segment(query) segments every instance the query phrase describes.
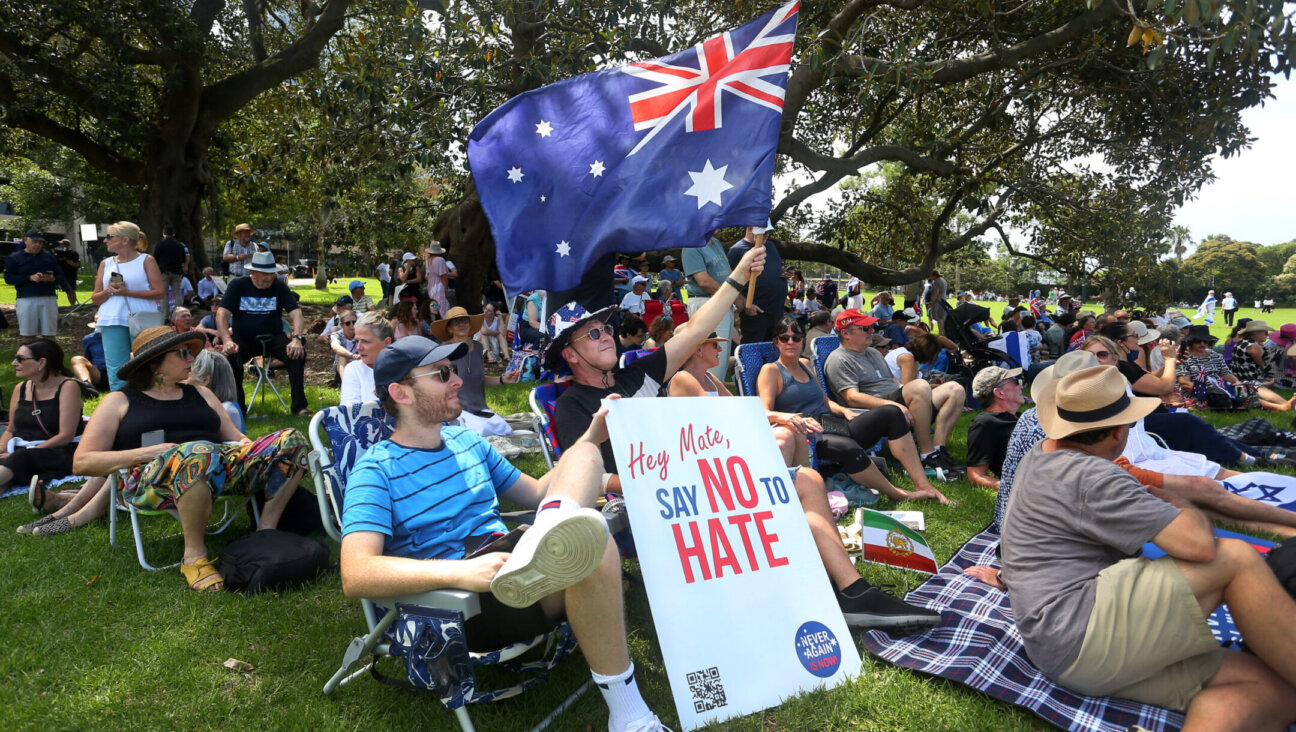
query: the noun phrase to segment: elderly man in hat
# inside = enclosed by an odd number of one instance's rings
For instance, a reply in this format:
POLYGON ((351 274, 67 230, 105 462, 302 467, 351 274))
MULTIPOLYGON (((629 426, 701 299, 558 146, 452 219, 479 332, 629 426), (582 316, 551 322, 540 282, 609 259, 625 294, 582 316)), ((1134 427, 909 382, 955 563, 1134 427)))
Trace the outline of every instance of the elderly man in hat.
POLYGON ((57 332, 58 309, 55 282, 68 294, 70 304, 76 305, 75 291, 66 281, 63 269, 53 254, 42 250, 46 239, 39 229, 31 229, 26 234, 23 241, 24 247, 8 256, 5 263, 5 283, 15 287, 16 297, 15 304, 20 336, 38 336, 54 337, 57 332))
POLYGON ((675 257, 668 255, 663 258, 663 268, 658 274, 659 287, 662 281, 670 282, 672 290, 680 290, 684 282, 684 273, 677 266, 675 257))
POLYGON ((232 233, 223 250, 222 260, 227 264, 229 277, 241 277, 247 275, 247 262, 251 259, 257 248, 252 240, 256 230, 246 223, 241 223, 236 226, 232 233))
POLYGON ((1039 423, 1047 436, 1021 460, 1003 523, 1001 582, 1006 585, 1027 654, 1045 675, 1059 684, 1085 695, 1120 697, 1186 712, 1185 729, 1281 729, 1296 720, 1296 605, 1252 546, 1242 541, 1214 538, 1209 518, 1176 493, 1141 483, 1112 462, 1122 454, 1131 426, 1159 406, 1156 398, 1130 397, 1117 368, 1097 365, 1049 382, 1037 395, 1039 423), (1249 653, 1228 652, 1217 644, 1206 619, 1223 602, 1246 637, 1249 653), (1149 540, 1167 554, 1157 560, 1138 555, 1149 540))
POLYGON ((247 265, 249 275, 230 281, 217 312, 218 330, 224 353, 228 355, 237 385, 240 408, 247 413, 243 385, 243 363, 262 355, 262 344, 257 336, 269 336, 266 355, 283 360, 288 371, 290 383, 292 413, 301 417, 309 414, 304 388, 305 350, 304 320, 297 298, 285 283, 276 277, 277 269, 273 254, 267 251, 257 251, 247 265), (285 335, 282 320, 283 313, 288 313, 291 324, 291 336, 285 335))
POLYGON ((466 428, 443 426, 460 415, 459 391, 463 382, 452 363, 467 351, 466 343, 438 344, 421 336, 408 336, 384 348, 374 362, 375 392, 397 424, 390 438, 374 445, 357 462, 349 475, 342 523, 341 574, 344 592, 350 597, 383 598, 451 587, 477 593, 482 612, 467 622, 466 641, 471 651, 489 651, 547 631, 567 616, 609 710, 608 730, 616 732, 664 730, 639 693, 626 643, 620 556, 601 515, 591 508, 600 491, 602 468, 598 445, 608 439, 602 409, 593 417, 577 442, 568 447, 552 471, 538 480, 514 468, 485 440, 466 428), (512 544, 500 518, 500 499, 538 509, 532 525, 512 544))
POLYGON ((623 297, 620 303, 620 309, 625 312, 641 316, 645 313, 645 302, 651 298, 647 291, 648 281, 646 277, 636 275, 631 279, 632 290, 623 297))
POLYGON ((991 365, 977 373, 973 381, 973 395, 981 400, 984 410, 973 419, 967 434, 967 478, 975 485, 998 490, 1009 439, 1017 422, 1017 411, 1025 402, 1022 383, 1022 368, 1006 369, 991 365))

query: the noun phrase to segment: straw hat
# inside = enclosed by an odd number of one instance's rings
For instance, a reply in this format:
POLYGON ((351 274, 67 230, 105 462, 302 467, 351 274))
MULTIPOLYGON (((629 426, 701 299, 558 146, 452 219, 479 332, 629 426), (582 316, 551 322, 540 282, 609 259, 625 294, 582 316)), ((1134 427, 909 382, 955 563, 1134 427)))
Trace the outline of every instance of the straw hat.
POLYGON ((241 223, 236 226, 232 232, 232 236, 244 231, 251 232, 249 233, 255 234, 256 230, 247 223, 241 223))
POLYGON ((1038 419, 1046 435, 1053 439, 1060 439, 1082 432, 1137 422, 1155 410, 1161 400, 1151 397, 1130 397, 1126 390, 1126 381, 1115 366, 1100 366, 1081 370, 1047 384, 1036 397, 1038 419))
POLYGON ((445 342, 451 340, 450 329, 450 320, 466 317, 470 319, 470 333, 475 333, 480 330, 485 318, 484 314, 470 315, 464 307, 454 306, 446 313, 445 317, 430 324, 430 329, 433 336, 439 341, 445 342))
POLYGON ((172 327, 163 325, 146 329, 135 338, 131 346, 132 357, 117 370, 118 379, 127 380, 141 366, 155 358, 185 344, 195 357, 203 348, 205 341, 203 334, 193 330, 183 333, 176 332, 172 327))
POLYGON ((1039 372, 1031 383, 1031 398, 1037 401, 1039 395, 1047 384, 1072 373, 1099 365, 1097 358, 1092 352, 1081 350, 1065 353, 1052 365, 1039 372))
POLYGON ((1266 321, 1258 320, 1252 320, 1239 332, 1242 333, 1261 332, 1267 334, 1273 331, 1274 329, 1267 325, 1266 321))
POLYGON ((436 240, 433 240, 428 247, 423 250, 427 255, 442 255, 446 253, 440 242, 436 240))
POLYGON ((1127 323, 1132 332, 1139 337, 1138 344, 1140 346, 1157 341, 1160 337, 1159 332, 1148 328, 1142 321, 1134 320, 1127 323))

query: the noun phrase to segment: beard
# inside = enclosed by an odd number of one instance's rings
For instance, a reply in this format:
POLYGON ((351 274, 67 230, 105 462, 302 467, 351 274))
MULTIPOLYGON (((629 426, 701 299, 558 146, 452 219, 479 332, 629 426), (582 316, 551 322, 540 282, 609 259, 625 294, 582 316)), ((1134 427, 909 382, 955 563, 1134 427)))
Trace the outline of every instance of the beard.
POLYGON ((416 391, 414 395, 414 406, 419 419, 423 424, 428 425, 438 424, 456 419, 462 411, 457 398, 457 389, 454 393, 446 390, 439 396, 430 395, 416 391))

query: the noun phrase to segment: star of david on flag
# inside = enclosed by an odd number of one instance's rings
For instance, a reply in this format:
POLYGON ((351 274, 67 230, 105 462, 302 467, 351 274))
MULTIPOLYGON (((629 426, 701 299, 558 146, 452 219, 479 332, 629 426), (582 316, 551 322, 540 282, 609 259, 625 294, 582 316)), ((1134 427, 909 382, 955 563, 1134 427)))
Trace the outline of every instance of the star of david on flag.
POLYGON ((613 251, 646 251, 674 247, 702 247, 714 228, 765 224, 772 206, 772 179, 799 6, 794 1, 740 27, 719 34, 671 56, 579 76, 518 95, 495 110, 475 127, 468 140, 469 166, 495 240, 500 277, 511 292, 534 289, 563 290, 573 288, 595 260, 613 251))

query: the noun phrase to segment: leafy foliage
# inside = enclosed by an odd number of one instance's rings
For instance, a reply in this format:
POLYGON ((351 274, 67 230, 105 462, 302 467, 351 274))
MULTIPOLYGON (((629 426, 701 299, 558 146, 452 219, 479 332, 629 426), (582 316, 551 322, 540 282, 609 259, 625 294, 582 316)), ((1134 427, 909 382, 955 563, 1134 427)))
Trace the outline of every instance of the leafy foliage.
POLYGON ((1183 269, 1184 281, 1194 288, 1193 297, 1203 297, 1208 289, 1217 289, 1217 296, 1222 296, 1224 290, 1232 291, 1240 299, 1265 295, 1262 291, 1267 279, 1264 264, 1258 256, 1259 247, 1252 243, 1235 241, 1223 234, 1216 234, 1201 243, 1193 254, 1185 260, 1183 269))

